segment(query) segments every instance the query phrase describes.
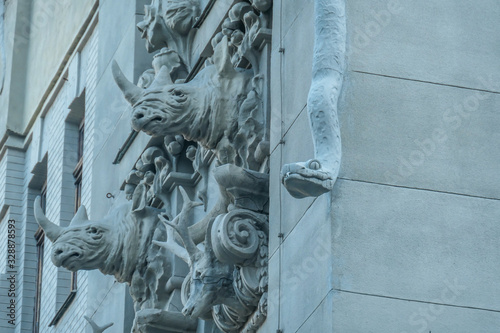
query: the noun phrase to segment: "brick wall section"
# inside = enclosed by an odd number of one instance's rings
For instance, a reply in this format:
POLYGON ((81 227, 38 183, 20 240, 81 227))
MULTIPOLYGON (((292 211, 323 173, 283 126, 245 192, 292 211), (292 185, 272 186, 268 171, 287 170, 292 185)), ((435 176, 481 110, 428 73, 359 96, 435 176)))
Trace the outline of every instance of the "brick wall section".
MULTIPOLYGON (((36 247, 34 235, 38 227, 33 215, 33 203, 40 190, 29 188, 29 182, 32 178, 31 169, 36 161, 28 161, 29 157, 38 155, 29 153, 38 147, 29 146, 27 153, 19 149, 8 147, 0 158, 0 211, 4 213, 0 222, 0 332, 5 333, 15 332, 24 333, 32 332, 33 313, 37 262, 36 247), (17 279, 16 296, 17 319, 14 327, 8 324, 6 305, 10 300, 7 294, 9 284, 6 279, 7 239, 7 226, 9 218, 16 221, 16 275, 17 279)), ((67 86, 62 86, 45 118, 46 129, 43 134, 48 146, 47 183, 47 201, 46 214, 49 219, 62 225, 68 225, 74 214, 74 179, 72 173, 76 164, 75 153, 78 141, 78 126, 65 122, 70 102, 67 86)), ((40 332, 84 332, 87 324, 83 317, 87 309, 87 272, 78 272, 78 293, 72 304, 56 327, 47 327, 68 295, 70 283, 70 273, 62 268, 56 268, 51 261, 52 243, 46 239, 45 248, 42 288, 40 332)), ((92 164, 94 157, 94 119, 96 100, 98 40, 96 32, 88 41, 82 53, 86 82, 86 111, 82 203, 90 208, 91 204, 92 164)))
MULTIPOLYGON (((6 272, 7 257, 7 244, 0 244, 0 274, 2 274, 6 272)), ((3 240, 7 239, 7 230, 8 220, 6 216, 0 223, 0 239, 3 240)))
MULTIPOLYGON (((8 323, 7 311, 7 307, 10 302, 7 291, 9 288, 8 275, 5 273, 6 271, 7 247, 5 243, 2 242, 0 249, 0 313, 0 331, 2 332, 9 333, 14 332, 14 327, 8 323)), ((7 231, 8 219, 6 215, 5 217, 0 223, 0 240, 4 240, 7 239, 7 231)), ((5 166, 6 162, 1 165, 5 166)))
MULTIPOLYGON (((15 293, 16 303, 16 315, 15 332, 20 332, 24 322, 22 317, 23 299, 24 267, 23 263, 25 256, 23 249, 25 244, 25 230, 23 220, 23 205, 24 165, 25 161, 24 152, 13 148, 7 148, 0 165, 1 169, 0 174, 3 178, 1 183, 0 192, 0 199, 1 209, 7 211, 0 227, 2 234, 0 238, 1 244, 0 259, 3 269, 0 273, 4 273, 6 269, 5 265, 7 254, 7 223, 9 219, 16 221, 16 236, 15 240, 16 244, 16 266, 14 270, 16 273, 16 289, 15 293)), ((2 297, 0 303, 8 302, 11 297, 6 297, 8 284, 4 281, 6 276, 0 276, 2 280, 0 284, 2 297)), ((3 306, 0 310, 0 322, 5 323, 6 313, 3 306)), ((7 327, 12 328, 9 324, 7 327)), ((6 328, 5 332, 9 332, 6 328)))
POLYGON ((26 159, 24 167, 23 200, 22 198, 23 209, 22 226, 23 230, 21 234, 24 243, 20 253, 25 257, 20 261, 21 265, 22 273, 20 271, 20 276, 22 276, 22 302, 21 325, 19 332, 32 332, 34 302, 36 286, 37 262, 37 256, 36 243, 34 235, 38 228, 38 225, 34 219, 33 208, 34 199, 39 195, 39 189, 32 189, 27 186, 31 178, 31 174, 29 157, 31 156, 29 148, 26 154, 26 159))
MULTIPOLYGON (((61 225, 67 225, 73 216, 74 202, 74 179, 72 173, 76 164, 75 152, 78 139, 78 126, 63 122, 67 113, 65 109, 69 103, 66 99, 66 94, 63 87, 50 112, 49 133, 48 186, 47 193, 48 197, 47 216, 54 221, 61 221, 61 225)), ((82 316, 86 313, 87 297, 87 272, 83 271, 78 272, 77 294, 72 304, 56 326, 49 328, 48 324, 51 320, 68 295, 70 282, 70 274, 63 268, 56 269, 50 261, 52 244, 47 242, 46 247, 43 277, 41 332, 84 332, 87 323, 82 316), (57 287, 57 294, 53 292, 57 287)), ((86 74, 86 93, 85 134, 84 147, 82 204, 87 207, 90 215, 90 202, 92 169, 91 164, 93 157, 93 140, 97 54, 97 37, 95 33, 89 40, 81 55, 85 58, 83 63, 87 65, 86 74)))
POLYGON ((87 47, 83 50, 82 54, 86 61, 87 66, 86 79, 86 99, 85 103, 86 107, 86 113, 85 130, 83 175, 82 194, 82 203, 87 207, 87 211, 90 217, 91 215, 91 204, 92 166, 94 161, 95 129, 96 97, 97 77, 98 55, 98 31, 97 28, 90 39, 89 39, 87 47))
MULTIPOLYGON (((73 195, 73 192, 69 193, 63 190, 63 178, 68 178, 63 175, 65 130, 66 98, 65 87, 63 87, 47 115, 48 137, 47 195, 46 215, 52 221, 66 226, 70 220, 66 214, 62 214, 61 204, 63 195, 73 195)), ((57 311, 56 301, 58 296, 55 292, 58 287, 58 269, 52 264, 51 259, 52 244, 48 239, 45 243, 44 265, 42 283, 43 283, 41 295, 41 332, 52 332, 53 330, 48 327, 57 311)))
POLYGON ((33 210, 33 205, 35 198, 39 195, 39 191, 27 188, 27 183, 25 187, 23 202, 24 207, 23 214, 24 242, 25 242, 24 246, 23 275, 23 299, 21 332, 32 332, 33 316, 34 302, 36 286, 37 262, 37 256, 36 243, 34 235, 38 228, 38 225, 34 219, 33 210))
POLYGON ((16 149, 8 149, 7 154, 6 192, 6 198, 5 203, 10 206, 8 217, 16 221, 16 270, 17 274, 16 303, 17 310, 16 332, 20 332, 26 322, 22 316, 21 310, 23 306, 24 265, 23 264, 25 257, 23 249, 25 245, 25 236, 26 234, 23 221, 24 173, 25 153, 16 149))

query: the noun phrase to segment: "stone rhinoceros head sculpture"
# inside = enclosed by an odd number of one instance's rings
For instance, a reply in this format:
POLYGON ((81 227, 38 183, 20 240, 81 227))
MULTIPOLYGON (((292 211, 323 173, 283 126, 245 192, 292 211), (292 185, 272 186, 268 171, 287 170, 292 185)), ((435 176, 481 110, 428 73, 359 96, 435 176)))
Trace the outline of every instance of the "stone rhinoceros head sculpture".
POLYGON ((88 218, 85 206, 81 206, 68 227, 62 227, 50 221, 44 214, 40 206, 40 200, 38 197, 35 202, 35 218, 44 231, 47 238, 53 243, 52 254, 51 258, 55 266, 59 267, 63 267, 71 271, 98 269, 103 269, 107 266, 105 261, 111 259, 111 254, 113 245, 116 241, 109 224, 101 222, 91 222, 88 218))
POLYGON ((158 211, 148 207, 151 211, 133 212, 129 204, 121 205, 111 211, 104 219, 93 221, 88 218, 85 206, 81 206, 69 225, 65 227, 60 226, 47 219, 40 206, 40 198, 36 198, 34 210, 36 220, 43 229, 47 238, 53 243, 51 258, 55 266, 65 268, 71 271, 99 269, 104 274, 113 275, 121 282, 132 282, 132 277, 138 266, 146 265, 146 257, 157 228, 163 229, 158 219, 158 211))
POLYGON ((262 140, 264 129, 264 121, 258 84, 260 77, 254 77, 252 70, 234 68, 226 36, 216 47, 212 59, 213 63, 201 70, 191 81, 184 83, 173 83, 167 66, 163 66, 157 71, 154 81, 145 89, 138 87, 126 79, 126 78, 115 61, 112 67, 114 78, 127 100, 132 106, 131 124, 136 131, 143 131, 152 136, 181 135, 188 140, 197 142, 206 148, 214 150, 222 163, 234 163, 241 166, 253 168, 253 151, 262 140))

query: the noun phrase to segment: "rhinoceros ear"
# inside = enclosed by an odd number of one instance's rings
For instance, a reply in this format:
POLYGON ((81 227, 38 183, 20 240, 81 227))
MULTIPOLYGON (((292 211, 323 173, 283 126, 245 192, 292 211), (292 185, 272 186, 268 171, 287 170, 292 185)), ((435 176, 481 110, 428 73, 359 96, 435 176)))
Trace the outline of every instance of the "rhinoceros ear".
POLYGON ((173 84, 171 76, 169 70, 166 66, 162 66, 158 73, 157 73, 153 82, 150 87, 150 89, 153 88, 161 88, 168 85, 172 85, 173 84))
POLYGON ((48 219, 43 212, 41 205, 41 199, 39 195, 35 200, 34 207, 34 212, 35 218, 38 223, 44 231, 47 238, 53 242, 55 242, 57 238, 61 235, 64 229, 58 225, 55 224, 48 219))
POLYGON ((227 76, 231 76, 232 73, 236 73, 234 67, 231 61, 231 56, 229 50, 228 40, 227 36, 224 36, 220 43, 215 47, 213 58, 213 62, 217 69, 220 76, 224 77, 227 76))
POLYGON ((83 223, 89 220, 88 217, 87 210, 86 212, 86 207, 83 205, 81 205, 78 210, 77 212, 71 221, 70 225, 74 225, 83 223))

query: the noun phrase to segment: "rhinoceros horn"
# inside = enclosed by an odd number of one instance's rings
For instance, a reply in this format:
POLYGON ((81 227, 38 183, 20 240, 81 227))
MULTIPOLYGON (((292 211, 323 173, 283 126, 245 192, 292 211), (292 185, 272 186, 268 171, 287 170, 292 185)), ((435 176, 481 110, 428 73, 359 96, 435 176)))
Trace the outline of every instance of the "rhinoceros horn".
POLYGON ((40 203, 41 201, 40 197, 36 197, 34 205, 34 212, 35 218, 38 223, 44 231, 46 236, 53 242, 60 236, 64 229, 58 225, 55 224, 48 219, 43 212, 42 208, 40 203))
POLYGON ((123 93, 126 100, 132 105, 136 104, 137 102, 143 94, 143 89, 142 89, 135 85, 127 79, 121 70, 119 66, 115 60, 113 60, 112 67, 112 71, 115 81, 123 93))
POLYGON ((86 209, 87 208, 83 205, 81 205, 78 210, 77 212, 71 221, 70 225, 74 225, 83 223, 89 220, 88 217, 86 209))

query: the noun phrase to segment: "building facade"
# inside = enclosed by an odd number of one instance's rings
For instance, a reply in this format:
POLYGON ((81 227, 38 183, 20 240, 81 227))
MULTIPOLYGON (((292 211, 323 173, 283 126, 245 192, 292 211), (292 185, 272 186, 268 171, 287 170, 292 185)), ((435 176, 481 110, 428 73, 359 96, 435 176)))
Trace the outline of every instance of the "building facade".
POLYGON ((498 272, 500 228, 500 150, 500 79, 498 25, 500 3, 493 0, 474 1, 226 0, 5 0, 0 3, 0 332, 265 332, 497 332, 500 322, 500 291, 495 282, 498 272))

